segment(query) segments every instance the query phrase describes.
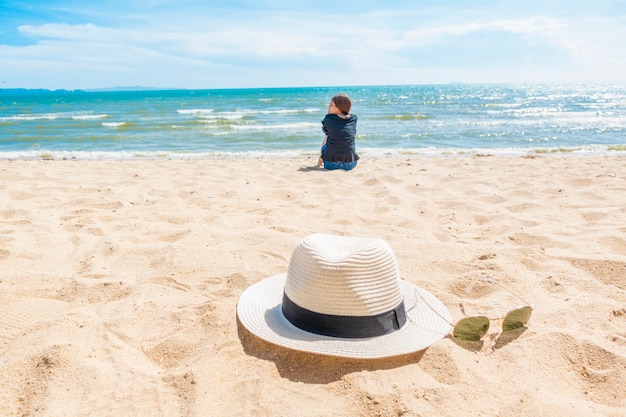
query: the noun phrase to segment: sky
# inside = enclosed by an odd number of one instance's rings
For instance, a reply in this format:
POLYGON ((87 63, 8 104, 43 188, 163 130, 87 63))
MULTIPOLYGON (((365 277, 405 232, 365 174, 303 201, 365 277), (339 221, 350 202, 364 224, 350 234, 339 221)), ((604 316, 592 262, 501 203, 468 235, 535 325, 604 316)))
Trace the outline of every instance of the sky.
POLYGON ((622 0, 433 0, 356 1, 194 0, 104 0, 100 1, 52 0, 0 0, 0 88, 90 89, 135 86, 193 89, 212 88, 249 88, 464 83, 542 82, 626 82, 626 2, 622 0))

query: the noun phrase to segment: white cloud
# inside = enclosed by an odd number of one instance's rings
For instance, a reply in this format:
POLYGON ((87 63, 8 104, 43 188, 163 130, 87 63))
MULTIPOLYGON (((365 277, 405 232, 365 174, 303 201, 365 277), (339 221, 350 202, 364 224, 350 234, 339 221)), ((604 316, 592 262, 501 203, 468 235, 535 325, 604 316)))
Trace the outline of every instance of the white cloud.
POLYGON ((0 46, 0 64, 4 78, 50 80, 51 88, 86 88, 128 84, 162 85, 188 88, 287 85, 374 84, 463 81, 513 81, 574 79, 621 78, 626 71, 626 49, 615 39, 623 39, 626 34, 623 24, 608 17, 602 20, 575 20, 545 15, 505 18, 461 20, 438 23, 419 19, 419 12, 410 14, 374 13, 353 14, 349 20, 342 15, 306 13, 245 13, 219 16, 197 15, 184 20, 151 15, 138 20, 124 20, 125 26, 86 23, 73 25, 62 23, 19 26, 20 33, 36 43, 24 46, 0 46), (481 46, 473 60, 465 60, 463 47, 471 40, 481 46), (550 61, 541 59, 552 53, 550 61), (508 56, 518 60, 507 63, 508 56), (523 59, 528 66, 520 68, 523 59))
POLYGON ((462 37, 470 34, 496 32, 506 32, 516 34, 528 35, 534 39, 557 44, 565 44, 564 39, 566 25, 557 19, 540 16, 526 19, 514 20, 499 20, 484 22, 471 22, 460 24, 450 24, 419 29, 406 32, 401 44, 406 47, 407 45, 422 46, 435 44, 446 38, 453 37, 462 37))
POLYGON ((59 24, 46 24, 37 26, 29 25, 23 25, 18 27, 18 30, 25 36, 33 38, 48 38, 74 40, 94 39, 103 35, 103 30, 90 23, 77 25, 59 24))

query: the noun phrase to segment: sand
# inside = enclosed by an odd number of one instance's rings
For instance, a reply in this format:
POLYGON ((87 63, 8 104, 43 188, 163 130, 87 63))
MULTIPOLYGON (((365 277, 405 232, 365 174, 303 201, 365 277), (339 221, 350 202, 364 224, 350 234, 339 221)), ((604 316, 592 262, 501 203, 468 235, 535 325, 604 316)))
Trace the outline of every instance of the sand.
POLYGON ((353 172, 314 170, 314 160, 110 161, 0 161, 0 416, 552 416, 626 416, 626 156, 539 154, 535 156, 498 156, 480 155, 363 159, 353 172), (285 272, 293 249, 300 239, 315 232, 383 238, 393 249, 403 278, 431 291, 447 305, 454 320, 480 313, 495 319, 482 342, 463 342, 447 336, 420 353, 379 360, 349 360, 292 351, 258 340, 237 322, 236 307, 240 293, 256 281, 285 272), (522 302, 495 283, 504 284, 533 306, 534 313, 528 328, 502 334, 498 318, 522 302))

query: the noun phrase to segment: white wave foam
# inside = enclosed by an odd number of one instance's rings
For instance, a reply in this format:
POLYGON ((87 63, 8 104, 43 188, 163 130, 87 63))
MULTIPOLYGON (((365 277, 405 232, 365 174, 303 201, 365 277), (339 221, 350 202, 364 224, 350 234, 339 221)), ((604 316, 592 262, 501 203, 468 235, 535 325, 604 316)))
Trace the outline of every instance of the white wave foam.
POLYGON ((212 122, 222 120, 240 120, 244 118, 245 114, 237 112, 220 112, 222 113, 210 114, 203 114, 198 117, 204 122, 212 122))
POLYGON ((242 117, 258 114, 268 115, 275 114, 289 114, 312 113, 320 112, 321 110, 317 108, 306 108, 304 109, 288 109, 266 110, 261 110, 245 109, 233 111, 216 112, 214 109, 180 109, 176 111, 180 114, 187 115, 194 115, 199 117, 232 118, 244 118, 242 117))
POLYGON ((102 126, 111 128, 115 128, 123 126, 127 122, 104 122, 103 121, 102 126))
POLYGON ((10 116, 0 117, 0 121, 26 121, 47 120, 66 119, 68 118, 74 120, 84 120, 101 119, 109 116, 106 114, 86 114, 74 113, 61 112, 57 113, 52 113, 30 114, 21 114, 10 116))
POLYGON ((0 117, 0 121, 24 121, 47 120, 54 120, 60 118, 67 117, 67 115, 63 113, 51 113, 47 114, 31 114, 33 115, 26 114, 22 114, 11 116, 4 117, 0 117))
POLYGON ((204 114, 213 113, 215 109, 179 109, 178 108, 177 113, 181 114, 190 115, 200 115, 204 114))
POLYGON ((309 108, 307 109, 288 109, 272 110, 268 110, 250 111, 251 114, 288 114, 311 113, 320 112, 320 109, 314 108, 309 108))
POLYGON ((311 128, 318 128, 319 124, 315 123, 305 122, 299 122, 297 123, 278 124, 270 125, 234 125, 230 127, 235 130, 290 130, 307 130, 311 128))
POLYGON ((75 115, 71 116, 72 119, 77 120, 93 120, 100 119, 108 117, 108 115, 106 114, 98 114, 92 115, 94 114, 90 114, 88 115, 75 115))
MULTIPOLYGON (((294 150, 230 152, 217 151, 213 152, 140 151, 124 151, 116 152, 94 151, 50 151, 40 150, 0 152, 0 160, 95 160, 203 160, 226 159, 270 159, 303 158, 303 164, 309 158, 316 158, 319 153, 318 148, 294 150)), ((590 145, 581 147, 541 148, 474 148, 470 149, 456 148, 440 148, 434 147, 413 149, 367 148, 359 148, 358 153, 363 158, 393 158, 449 156, 468 156, 483 155, 506 156, 543 155, 555 154, 584 156, 589 155, 609 155, 626 154, 626 149, 617 149, 609 145, 590 145)))
POLYGON ((297 158, 318 155, 319 151, 315 150, 308 151, 293 150, 287 151, 262 151, 228 152, 219 151, 209 152, 186 152, 164 151, 121 151, 117 152, 97 151, 55 151, 32 150, 28 151, 18 151, 0 152, 0 160, 199 160, 222 159, 266 159, 297 158))

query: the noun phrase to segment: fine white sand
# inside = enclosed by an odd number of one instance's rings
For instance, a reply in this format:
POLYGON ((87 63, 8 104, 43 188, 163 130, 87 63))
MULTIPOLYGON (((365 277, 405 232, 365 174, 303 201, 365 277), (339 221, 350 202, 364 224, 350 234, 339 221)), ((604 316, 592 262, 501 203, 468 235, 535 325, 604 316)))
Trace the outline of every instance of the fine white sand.
POLYGON ((595 416, 625 416, 626 408, 626 156, 539 155, 535 156, 456 156, 362 159, 354 172, 314 170, 314 159, 292 160, 123 161, 0 161, 0 416, 595 416), (522 302, 491 281, 497 281, 523 297, 535 309, 528 328, 502 334, 499 320, 492 321, 489 332, 482 342, 462 342, 447 336, 424 351, 384 360, 349 360, 292 351, 260 341, 237 322, 236 307, 240 292, 260 279, 286 271, 293 248, 302 237, 315 232, 383 238, 394 250, 403 278, 429 290, 444 302, 456 321, 466 315, 483 314, 496 319, 522 302))

